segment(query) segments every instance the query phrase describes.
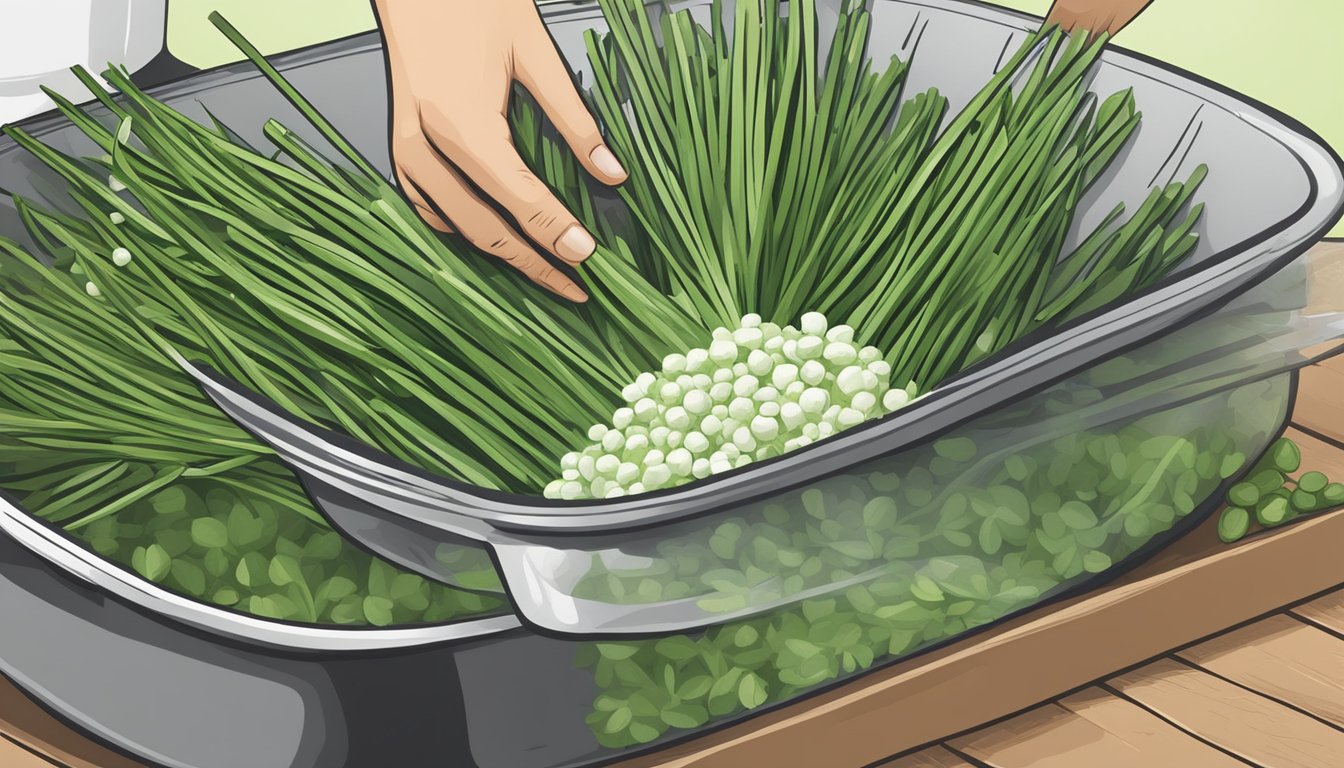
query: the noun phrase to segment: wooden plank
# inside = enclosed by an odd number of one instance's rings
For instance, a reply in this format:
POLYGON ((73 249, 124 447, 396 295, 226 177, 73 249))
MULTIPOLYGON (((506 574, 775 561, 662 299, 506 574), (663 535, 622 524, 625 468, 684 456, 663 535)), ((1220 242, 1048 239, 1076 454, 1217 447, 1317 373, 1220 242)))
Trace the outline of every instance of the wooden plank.
MULTIPOLYGON (((1307 303, 1305 312, 1309 314, 1332 313, 1344 311, 1344 241, 1334 240, 1317 243, 1306 255, 1306 293, 1307 303)), ((1337 351, 1341 341, 1329 341, 1303 350, 1306 357, 1311 358, 1337 351)), ((1344 360, 1336 360, 1334 364, 1344 369, 1344 360)))
POLYGON ((1344 510, 1326 513, 1236 545, 1222 546, 1202 559, 1131 582, 1101 589, 1082 599, 1043 609, 1004 627, 874 673, 831 691, 689 743, 629 761, 626 766, 735 766, 769 764, 778 766, 865 765, 1005 716, 1127 667, 1328 589, 1344 581, 1337 568, 1300 568, 1300 563, 1337 563, 1338 542, 1344 539, 1344 510), (1232 599, 1209 599, 1216 595, 1236 596, 1232 599))
POLYGON ((30 751, 20 744, 0 736, 0 766, 7 768, 51 768, 55 764, 30 751))
POLYGON ((1344 749, 1344 732, 1260 695, 1173 659, 1163 659, 1112 679, 1110 685, 1125 696, 1139 703, 1179 727, 1265 768, 1338 768, 1344 749))
POLYGON ((1194 766, 1240 766, 1239 761, 1180 731, 1149 712, 1136 705, 1099 688, 1090 688, 1059 700, 1060 705, 1097 726, 1133 745, 1142 753, 1143 759, 1136 762, 1151 765, 1194 766))
POLYGON ((1344 240, 1327 240, 1316 244, 1306 255, 1307 305, 1308 311, 1312 313, 1337 312, 1344 311, 1344 240))
POLYGON ((888 762, 881 763, 881 768, 973 768, 972 765, 942 746, 934 746, 916 753, 897 758, 888 762))
POLYGON ((1344 441, 1344 397, 1339 396, 1344 390, 1344 369, 1335 364, 1341 358, 1333 358, 1327 362, 1302 369, 1299 374, 1299 385, 1292 421, 1334 440, 1344 441))
POLYGON ((1311 601, 1294 607, 1291 612, 1303 619, 1340 635, 1344 635, 1344 588, 1319 597, 1311 601))
POLYGON ((1285 614, 1280 614, 1227 633, 1178 652, 1180 658, 1203 669, 1344 727, 1344 640, 1285 614))
POLYGON ((1318 365, 1339 372, 1344 373, 1344 350, 1337 346, 1332 350, 1332 355, 1319 362, 1318 365))
POLYGON ((1193 768, 1242 768, 1239 761, 1199 741, 1132 703, 1099 689, 1093 688, 949 742, 956 749, 994 768, 1130 768, 1136 765, 1166 765, 1193 768))
POLYGON ((1291 475, 1295 478, 1308 471, 1320 471, 1333 481, 1344 481, 1344 451, 1333 444, 1293 427, 1288 427, 1283 435, 1293 440, 1302 450, 1302 461, 1299 470, 1291 475))
MULTIPOLYGON (((144 768, 140 764, 80 734, 54 717, 33 701, 8 679, 0 675, 0 734, 28 747, 33 752, 43 755, 55 763, 70 768, 144 768)), ((0 765, 9 768, 10 763, 3 759, 5 754, 0 751, 0 765)))

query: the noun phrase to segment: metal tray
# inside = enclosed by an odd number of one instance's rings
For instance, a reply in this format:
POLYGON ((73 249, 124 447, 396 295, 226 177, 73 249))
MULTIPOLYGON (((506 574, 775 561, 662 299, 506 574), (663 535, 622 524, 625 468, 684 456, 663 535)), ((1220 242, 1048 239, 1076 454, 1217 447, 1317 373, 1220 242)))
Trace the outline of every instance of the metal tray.
MULTIPOLYGON (((1289 264, 1336 220, 1341 208, 1341 167, 1331 151, 1292 120, 1157 62, 1111 50, 1093 74, 1092 89, 1103 94, 1131 87, 1144 116, 1141 129, 1082 204, 1075 238, 1121 201, 1131 209, 1155 185, 1186 175, 1200 163, 1212 170, 1197 199, 1207 205, 1197 250, 1177 272, 1148 291, 1048 332, 1037 333, 948 382, 908 408, 798 451, 676 488, 608 501, 563 502, 483 490, 426 472, 335 433, 319 430, 207 370, 192 369, 221 408, 266 443, 299 475, 318 507, 342 532, 404 566, 445 582, 453 578, 433 556, 440 546, 478 545, 493 553, 523 621, 557 633, 636 633, 705 627, 729 617, 669 605, 665 612, 564 599, 568 589, 561 574, 584 566, 579 560, 601 556, 595 541, 606 551, 661 535, 669 538, 764 502, 796 500, 803 492, 913 450, 1043 388, 1207 316, 1289 264)), ((912 59, 908 94, 934 85, 949 98, 953 112, 968 100, 1038 21, 961 0, 875 0, 871 53, 876 61, 920 50, 912 59)), ((381 167, 386 167, 383 115, 345 100, 346 92, 382 94, 377 48, 355 47, 339 56, 334 49, 285 61, 287 76, 381 167)), ((179 107, 197 98, 245 135, 266 114, 293 114, 246 66, 199 78, 161 95, 179 107)), ((555 5, 546 9, 547 24, 572 67, 582 76, 586 70, 582 33, 603 23, 593 4, 555 5)), ((707 0, 689 0, 672 5, 707 15, 707 0)), ((769 606, 754 601, 743 613, 769 606)))
MULTIPOLYGON (((0 605, 17 617, 0 628, 0 669, 48 707, 85 730, 147 761, 174 766, 480 765, 514 768, 593 764, 624 754, 598 748, 582 720, 597 691, 591 675, 574 669, 574 652, 584 641, 554 635, 646 630, 633 612, 569 622, 544 590, 511 589, 520 615, 441 627, 371 630, 300 627, 212 609, 171 595, 98 558, 8 503, 0 506, 0 605), (516 628, 518 619, 543 633, 516 628)), ((1209 206, 1200 249, 1177 275, 1150 293, 1015 349, 951 383, 907 412, 790 456, 684 489, 617 504, 553 505, 535 499, 496 496, 419 475, 396 490, 413 503, 405 519, 514 547, 497 558, 510 587, 535 574, 533 555, 566 550, 590 533, 657 535, 651 520, 705 519, 761 497, 793 492, 862 463, 919 445, 1089 367, 1234 306, 1246 290, 1278 276, 1338 217, 1341 204, 1340 161, 1317 138, 1289 118, 1161 64, 1118 50, 1107 52, 1093 84, 1102 93, 1132 85, 1145 116, 1141 135, 1087 202, 1081 225, 1093 223, 1119 199, 1132 203, 1153 183, 1205 161, 1212 170, 1199 198, 1209 206), (430 482, 448 488, 461 503, 424 502, 430 482)), ((963 0, 874 0, 875 59, 921 46, 909 79, 912 90, 937 85, 958 109, 990 74, 1003 51, 1040 21, 963 0)), ((387 170, 385 81, 378 37, 372 33, 275 58, 276 63, 377 167, 387 170)), ((153 90, 155 96, 204 119, 198 100, 248 139, 260 142, 262 121, 274 115, 303 133, 298 115, 245 64, 203 73, 153 90)), ((0 189, 59 202, 59 184, 7 141, 0 143, 0 189)), ((567 58, 581 70, 581 32, 601 21, 592 3, 555 3, 542 12, 567 58)), ((1242 380, 1273 375, 1303 363, 1297 350, 1319 337, 1287 334, 1236 374, 1242 380)), ((71 152, 94 152, 60 116, 47 115, 24 125, 43 141, 71 152)), ((377 456, 368 451, 341 482, 377 480, 377 456)), ((0 233, 23 240, 23 230, 8 200, 0 199, 0 233)), ((1292 291, 1269 290, 1242 302, 1277 303, 1292 291)), ((1139 560, 1137 552, 1113 571, 1069 586, 1081 590, 1139 560)), ((654 746, 689 735, 677 731, 654 746)))

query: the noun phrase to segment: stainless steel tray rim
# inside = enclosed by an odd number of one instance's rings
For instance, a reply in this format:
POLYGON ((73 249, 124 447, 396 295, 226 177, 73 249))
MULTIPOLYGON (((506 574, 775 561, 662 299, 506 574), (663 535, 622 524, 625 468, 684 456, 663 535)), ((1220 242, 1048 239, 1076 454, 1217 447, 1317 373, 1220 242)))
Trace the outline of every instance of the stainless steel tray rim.
POLYGON ((512 614, 433 625, 385 628, 343 628, 269 620, 219 608, 180 595, 113 564, 0 496, 0 531, 72 577, 159 616, 214 635, 289 651, 340 652, 363 652, 409 648, 470 639, 506 632, 522 625, 512 614))

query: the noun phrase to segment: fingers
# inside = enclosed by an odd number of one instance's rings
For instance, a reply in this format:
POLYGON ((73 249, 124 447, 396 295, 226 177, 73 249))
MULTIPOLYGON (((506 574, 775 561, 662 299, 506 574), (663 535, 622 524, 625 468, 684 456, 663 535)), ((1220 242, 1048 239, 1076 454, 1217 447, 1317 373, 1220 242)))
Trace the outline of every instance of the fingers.
POLYGON ((430 211, 448 231, 455 229, 475 247, 504 261, 537 284, 571 301, 582 302, 587 300, 587 294, 566 275, 550 263, 514 230, 502 217, 480 198, 453 168, 433 158, 403 171, 409 180, 406 193, 423 215, 429 199, 438 207, 430 211), (443 211, 450 221, 445 222, 438 212, 443 211))
POLYGON ((544 27, 539 21, 529 39, 520 44, 515 53, 515 76, 533 96, 584 167, 595 178, 610 186, 626 181, 627 173, 617 158, 606 145, 591 114, 578 92, 564 63, 544 27))
MULTIPOLYGON (((422 129, 437 150, 459 171, 508 212, 528 237, 567 263, 577 265, 590 256, 596 248, 595 240, 549 189, 525 164, 513 146, 507 123, 502 115, 490 114, 471 122, 447 120, 436 114, 423 114, 422 129)), ((449 210, 432 191, 431 196, 443 210, 449 210)))
POLYGON ((1093 39, 1103 33, 1113 35, 1127 25, 1150 4, 1153 0, 1054 0, 1046 19, 1047 24, 1057 23, 1065 31, 1086 30, 1093 39))

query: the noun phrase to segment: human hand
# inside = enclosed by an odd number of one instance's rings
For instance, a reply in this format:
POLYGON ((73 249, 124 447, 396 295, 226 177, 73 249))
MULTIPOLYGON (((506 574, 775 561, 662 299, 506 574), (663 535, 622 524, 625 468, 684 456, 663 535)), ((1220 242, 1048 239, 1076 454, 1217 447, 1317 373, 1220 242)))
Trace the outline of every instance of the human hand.
POLYGON ((1105 33, 1113 35, 1129 23, 1153 1, 1151 0, 1055 0, 1046 18, 1046 24, 1057 24, 1067 32, 1071 32, 1075 29, 1086 29, 1093 37, 1105 33))
POLYGON ((587 171, 605 184, 620 184, 627 173, 604 142, 531 0, 374 0, 386 50, 392 98, 391 150, 399 183, 424 220, 440 232, 457 231, 477 248, 502 259, 538 284, 572 301, 586 301, 587 294, 539 252, 539 248, 572 266, 583 262, 596 249, 594 238, 527 167, 513 146, 507 116, 513 82, 521 83, 536 100, 587 171))

